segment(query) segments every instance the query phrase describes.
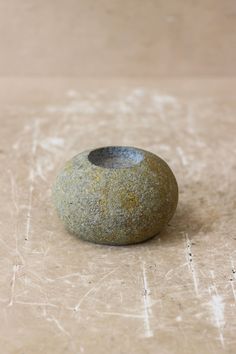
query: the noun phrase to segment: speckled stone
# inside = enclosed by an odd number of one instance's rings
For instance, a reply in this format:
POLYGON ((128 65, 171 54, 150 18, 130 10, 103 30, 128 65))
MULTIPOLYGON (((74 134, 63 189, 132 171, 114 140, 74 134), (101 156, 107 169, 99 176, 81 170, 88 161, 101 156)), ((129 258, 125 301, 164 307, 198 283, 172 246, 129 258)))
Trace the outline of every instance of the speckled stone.
POLYGON ((59 216, 68 231, 77 235, 80 239, 102 244, 123 245, 142 242, 158 234, 173 216, 178 202, 178 188, 176 180, 169 166, 159 157, 147 151, 132 147, 106 147, 80 153, 67 162, 64 168, 57 177, 53 189, 53 201, 59 216))

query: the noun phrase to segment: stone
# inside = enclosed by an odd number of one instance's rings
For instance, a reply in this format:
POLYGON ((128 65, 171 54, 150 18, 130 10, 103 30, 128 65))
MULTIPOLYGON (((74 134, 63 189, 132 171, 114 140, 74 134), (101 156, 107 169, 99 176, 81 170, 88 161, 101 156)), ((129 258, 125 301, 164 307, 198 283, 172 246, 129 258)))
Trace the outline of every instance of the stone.
POLYGON ((144 241, 158 234, 171 219, 176 209, 178 200, 178 186, 174 175, 166 162, 159 157, 150 152, 134 147, 110 146, 112 147, 104 147, 80 153, 67 162, 57 177, 53 187, 53 202, 60 218, 69 232, 84 240, 102 244, 115 245, 122 245, 133 244, 144 241))

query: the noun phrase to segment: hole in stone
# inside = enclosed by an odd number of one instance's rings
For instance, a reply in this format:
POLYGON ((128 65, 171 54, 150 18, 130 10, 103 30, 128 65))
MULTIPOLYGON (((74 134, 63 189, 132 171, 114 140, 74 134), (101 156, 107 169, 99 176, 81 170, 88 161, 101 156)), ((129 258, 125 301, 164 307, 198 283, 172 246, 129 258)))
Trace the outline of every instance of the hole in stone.
POLYGON ((126 147, 113 146, 109 147, 99 148, 90 152, 88 156, 89 161, 93 164, 101 167, 113 169, 126 168, 131 167, 139 163, 143 160, 143 153, 138 149, 131 147, 126 147))

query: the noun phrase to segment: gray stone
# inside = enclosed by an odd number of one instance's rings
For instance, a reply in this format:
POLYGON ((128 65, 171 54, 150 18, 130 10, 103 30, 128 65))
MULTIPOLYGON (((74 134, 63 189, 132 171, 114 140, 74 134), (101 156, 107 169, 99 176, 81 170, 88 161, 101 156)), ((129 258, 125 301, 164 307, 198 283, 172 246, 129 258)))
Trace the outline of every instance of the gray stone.
POLYGON ((97 243, 115 245, 125 245, 144 241, 158 234, 173 216, 178 202, 178 188, 176 180, 169 166, 159 157, 149 152, 133 147, 106 147, 80 153, 67 162, 64 168, 57 177, 53 189, 53 201, 59 216, 68 231, 76 235, 81 239, 97 243))

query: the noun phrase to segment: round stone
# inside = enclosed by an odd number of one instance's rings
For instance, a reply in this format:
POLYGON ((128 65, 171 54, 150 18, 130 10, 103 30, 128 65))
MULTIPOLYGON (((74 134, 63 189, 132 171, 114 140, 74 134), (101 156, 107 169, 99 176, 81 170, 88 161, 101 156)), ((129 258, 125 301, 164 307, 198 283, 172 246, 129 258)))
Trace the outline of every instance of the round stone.
POLYGON ((68 231, 76 235, 81 239, 101 244, 118 245, 126 245, 144 241, 158 234, 173 216, 178 202, 178 187, 175 177, 168 165, 159 157, 148 151, 132 147, 111 146, 83 152, 77 155, 67 162, 57 177, 53 187, 53 201, 59 216, 68 231))

